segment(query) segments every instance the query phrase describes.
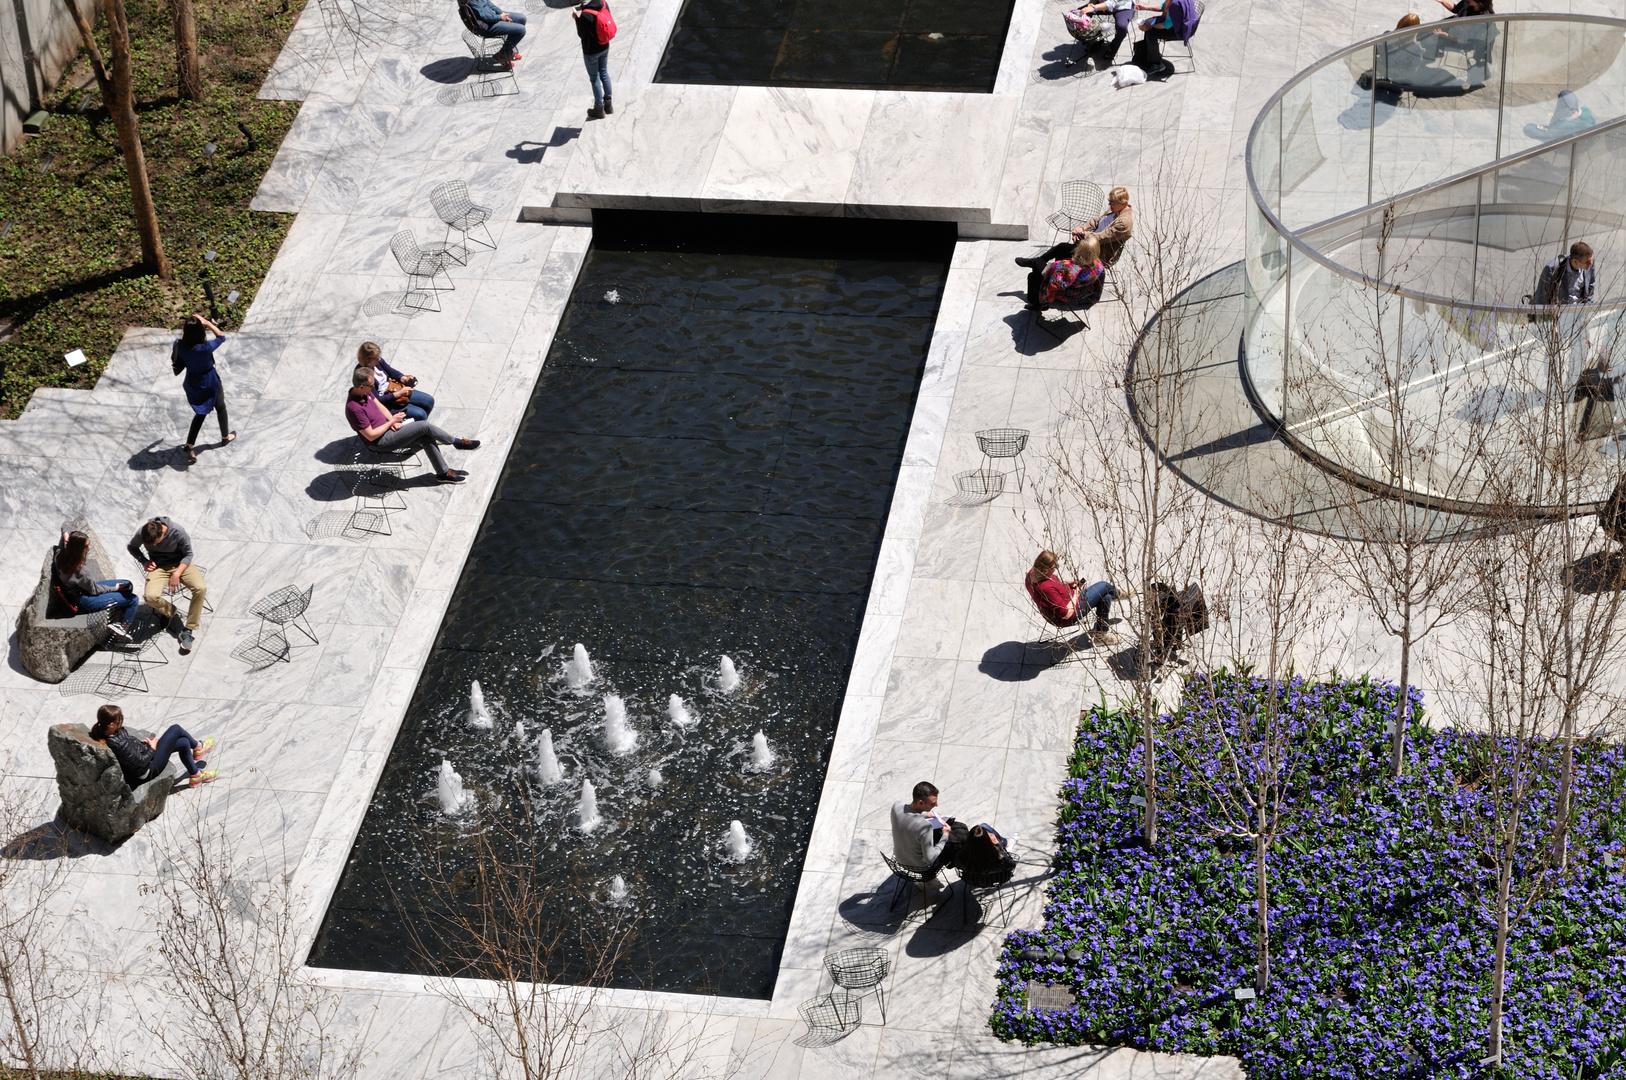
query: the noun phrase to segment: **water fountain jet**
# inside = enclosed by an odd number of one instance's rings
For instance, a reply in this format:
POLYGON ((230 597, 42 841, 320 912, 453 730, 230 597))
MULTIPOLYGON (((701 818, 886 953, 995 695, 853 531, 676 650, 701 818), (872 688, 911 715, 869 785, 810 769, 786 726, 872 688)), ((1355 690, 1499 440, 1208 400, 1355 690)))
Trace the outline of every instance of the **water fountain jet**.
POLYGON ((575 643, 571 660, 566 662, 565 672, 568 686, 573 689, 581 689, 594 680, 595 675, 587 649, 582 643, 575 643))
POLYGON ((611 753, 619 756, 629 753, 635 748, 638 741, 638 734, 630 727, 623 699, 618 695, 606 695, 603 700, 605 712, 605 723, 604 746, 611 753))
POLYGON ((729 656, 722 655, 719 662, 719 672, 718 687, 724 693, 731 693, 738 688, 741 681, 734 664, 729 656))
POLYGON ((697 722, 697 718, 692 715, 679 695, 673 694, 669 696, 668 710, 669 718, 674 725, 686 729, 697 722))
POLYGON ((493 726, 492 718, 485 701, 483 691, 478 680, 471 682, 470 697, 469 722, 472 727, 490 730, 493 726))
POLYGON ((732 857, 736 860, 744 860, 750 857, 752 850, 752 845, 742 823, 738 820, 734 820, 730 823, 727 842, 732 857))
POLYGON ((545 787, 559 783, 565 776, 554 749, 551 729, 544 728, 539 738, 538 753, 538 773, 540 781, 545 787))
POLYGON ((595 788, 590 780, 584 779, 577 807, 577 828, 584 833, 590 832, 597 827, 601 820, 597 805, 595 788))
POLYGON ((750 764, 752 771, 765 771, 771 767, 776 757, 769 747, 764 732, 759 730, 754 736, 750 764))
POLYGON ((613 876, 609 885, 609 897, 614 902, 620 902, 626 898, 628 890, 622 875, 617 874, 613 876))
POLYGON ((653 788, 658 788, 664 780, 660 768, 651 768, 648 775, 648 779, 649 785, 653 788))
POLYGON ((437 794, 442 811, 448 815, 454 815, 460 812, 467 798, 463 790, 462 779, 448 760, 443 759, 439 771, 437 781, 437 794))

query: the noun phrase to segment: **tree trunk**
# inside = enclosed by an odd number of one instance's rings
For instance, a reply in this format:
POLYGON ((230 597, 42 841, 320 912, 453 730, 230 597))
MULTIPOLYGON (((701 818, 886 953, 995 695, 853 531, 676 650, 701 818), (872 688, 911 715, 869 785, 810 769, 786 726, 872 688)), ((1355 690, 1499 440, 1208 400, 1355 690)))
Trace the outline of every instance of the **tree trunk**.
POLYGON ((1259 820, 1256 826, 1256 917, 1257 947, 1255 992, 1262 997, 1269 988, 1270 974, 1270 957, 1268 907, 1268 883, 1266 863, 1266 837, 1264 831, 1265 810, 1262 805, 1258 812, 1259 820))
POLYGON ((1500 1063, 1502 1052, 1502 1019, 1505 988, 1512 869, 1511 843, 1505 849, 1499 874, 1498 917, 1494 958, 1488 1060, 1500 1063))
MULTIPOLYGON (((1409 695, 1409 656, 1411 644, 1412 602, 1409 594, 1405 602, 1402 618, 1401 657, 1398 700, 1395 713, 1391 749, 1391 777, 1400 777, 1404 768, 1405 730, 1410 718, 1409 695)), ((1412 551, 1409 546, 1406 555, 1406 573, 1409 582, 1411 569, 1412 551)))
POLYGON ((109 24, 112 56, 111 78, 112 98, 107 104, 120 140, 129 179, 136 222, 141 241, 144 266, 165 281, 171 276, 171 269, 163 250, 156 212, 147 175, 133 99, 133 76, 128 26, 122 0, 107 0, 106 10, 109 24))
POLYGON ((1155 720, 1157 713, 1157 702, 1148 685, 1142 695, 1143 759, 1143 795, 1145 802, 1143 813, 1143 840, 1147 851, 1154 850, 1157 840, 1157 810, 1155 744, 1155 720))
POLYGON ((176 49, 178 92, 180 97, 193 101, 202 101, 203 93, 201 71, 198 49, 194 2, 190 0, 171 0, 174 36, 176 49))

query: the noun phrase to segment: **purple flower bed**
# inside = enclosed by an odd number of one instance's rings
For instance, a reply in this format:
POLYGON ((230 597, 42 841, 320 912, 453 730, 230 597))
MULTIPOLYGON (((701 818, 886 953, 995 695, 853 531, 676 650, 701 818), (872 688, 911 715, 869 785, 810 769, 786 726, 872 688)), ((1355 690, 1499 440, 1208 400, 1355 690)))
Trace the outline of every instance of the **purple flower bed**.
MULTIPOLYGON (((1205 761, 1206 745, 1190 722, 1206 709, 1234 724, 1268 688, 1263 680, 1223 673, 1190 683, 1159 754, 1159 789, 1165 792, 1158 851, 1147 853, 1138 845, 1140 750, 1133 716, 1097 707, 1083 718, 1065 791, 1044 929, 1011 933, 1002 956, 992 1029, 1005 1039, 1237 1056, 1252 1079, 1454 1077, 1626 1078, 1626 885, 1620 861, 1626 829, 1626 750, 1617 745, 1579 745, 1569 874, 1512 931, 1502 1068, 1477 1067, 1486 1050, 1495 926, 1486 918, 1496 882, 1484 836, 1473 824, 1489 811, 1479 763, 1497 748, 1487 737, 1411 726, 1405 776, 1386 777, 1387 732, 1396 686, 1363 680, 1281 687, 1296 754, 1290 798, 1295 807, 1270 855, 1272 985, 1257 1001, 1235 1001, 1231 990, 1254 985, 1253 851, 1250 842, 1216 840, 1201 823, 1200 794, 1182 783, 1174 739, 1192 760, 1205 761), (1029 979, 1069 987, 1079 1004, 1061 1011, 1027 1011, 1025 990, 1029 979)), ((1534 812, 1537 821, 1551 821, 1551 791, 1543 791, 1534 812)), ((1521 855, 1525 871, 1537 865, 1533 839, 1521 855)), ((1421 694, 1413 690, 1414 717, 1421 718, 1421 694)))

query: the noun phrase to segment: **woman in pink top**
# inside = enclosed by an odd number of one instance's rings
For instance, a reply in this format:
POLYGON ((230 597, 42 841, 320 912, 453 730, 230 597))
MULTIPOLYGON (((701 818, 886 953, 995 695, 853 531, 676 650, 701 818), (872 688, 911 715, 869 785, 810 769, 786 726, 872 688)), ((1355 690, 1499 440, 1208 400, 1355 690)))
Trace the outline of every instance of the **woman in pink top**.
POLYGON ((452 484, 463 483, 468 473, 450 468, 439 449, 440 444, 451 445, 460 450, 474 450, 480 446, 479 440, 456 438, 428 421, 408 420, 404 413, 389 413, 378 401, 373 392, 373 372, 368 366, 358 366, 353 373, 353 383, 345 409, 347 423, 371 446, 380 451, 400 450, 420 444, 430 459, 438 482, 452 484))
POLYGON ((1027 591, 1045 621, 1056 627, 1076 626, 1084 610, 1094 608, 1095 624, 1090 636, 1099 644, 1112 644, 1120 639, 1109 631, 1111 601, 1121 595, 1116 587, 1102 580, 1081 591, 1081 581, 1065 582, 1056 574, 1059 558, 1055 553, 1047 550, 1040 552, 1024 581, 1027 591))

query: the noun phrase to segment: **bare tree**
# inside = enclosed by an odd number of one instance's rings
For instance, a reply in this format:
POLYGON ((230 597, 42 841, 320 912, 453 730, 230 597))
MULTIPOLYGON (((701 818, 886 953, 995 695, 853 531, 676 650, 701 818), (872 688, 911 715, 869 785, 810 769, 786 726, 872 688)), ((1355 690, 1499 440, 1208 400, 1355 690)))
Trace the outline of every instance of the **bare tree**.
POLYGON ((75 0, 63 0, 83 40, 104 101, 108 107, 123 153, 145 268, 163 280, 169 280, 172 271, 164 250, 141 142, 135 108, 129 30, 122 0, 107 0, 105 8, 112 54, 111 69, 105 64, 91 26, 75 0))
POLYGON ((1197 375, 1216 347, 1202 332, 1199 310, 1182 299, 1208 265, 1218 222, 1217 206, 1198 184, 1184 155, 1172 145, 1137 197, 1136 236, 1111 272, 1117 296, 1101 314, 1115 330, 1086 340, 1086 356, 1099 360, 1073 393, 1054 440, 1048 486, 1036 492, 1047 544, 1071 569, 1097 565, 1113 583, 1140 597, 1129 605, 1129 624, 1139 644, 1130 674, 1142 740, 1142 840, 1149 849, 1157 844, 1157 733, 1160 688, 1168 673, 1162 605, 1153 598, 1192 581, 1212 591, 1210 569, 1222 546, 1221 525, 1230 515, 1221 505, 1178 473, 1164 456, 1163 448, 1183 444, 1204 425, 1204 404, 1193 391, 1197 375), (1130 355, 1128 371, 1111 370, 1114 359, 1130 355))
POLYGON ((141 885, 168 975, 164 987, 179 1003, 169 1019, 185 1033, 188 1050, 176 1063, 183 1075, 205 1080, 344 1080, 354 1076, 362 1060, 362 1047, 341 1034, 339 998, 305 974, 298 936, 300 904, 287 875, 275 869, 267 880, 255 876, 252 861, 238 857, 226 826, 206 824, 200 817, 190 828, 188 856, 141 885))
POLYGON ((66 835, 53 824, 36 824, 50 809, 15 786, 0 790, 0 832, 6 839, 0 854, 0 994, 5 1006, 0 1022, 0 1055, 31 1080, 38 1080, 50 1070, 76 1071, 92 1066, 90 1058, 102 1015, 102 987, 98 980, 61 945, 70 920, 69 913, 58 908, 68 880, 66 835))

